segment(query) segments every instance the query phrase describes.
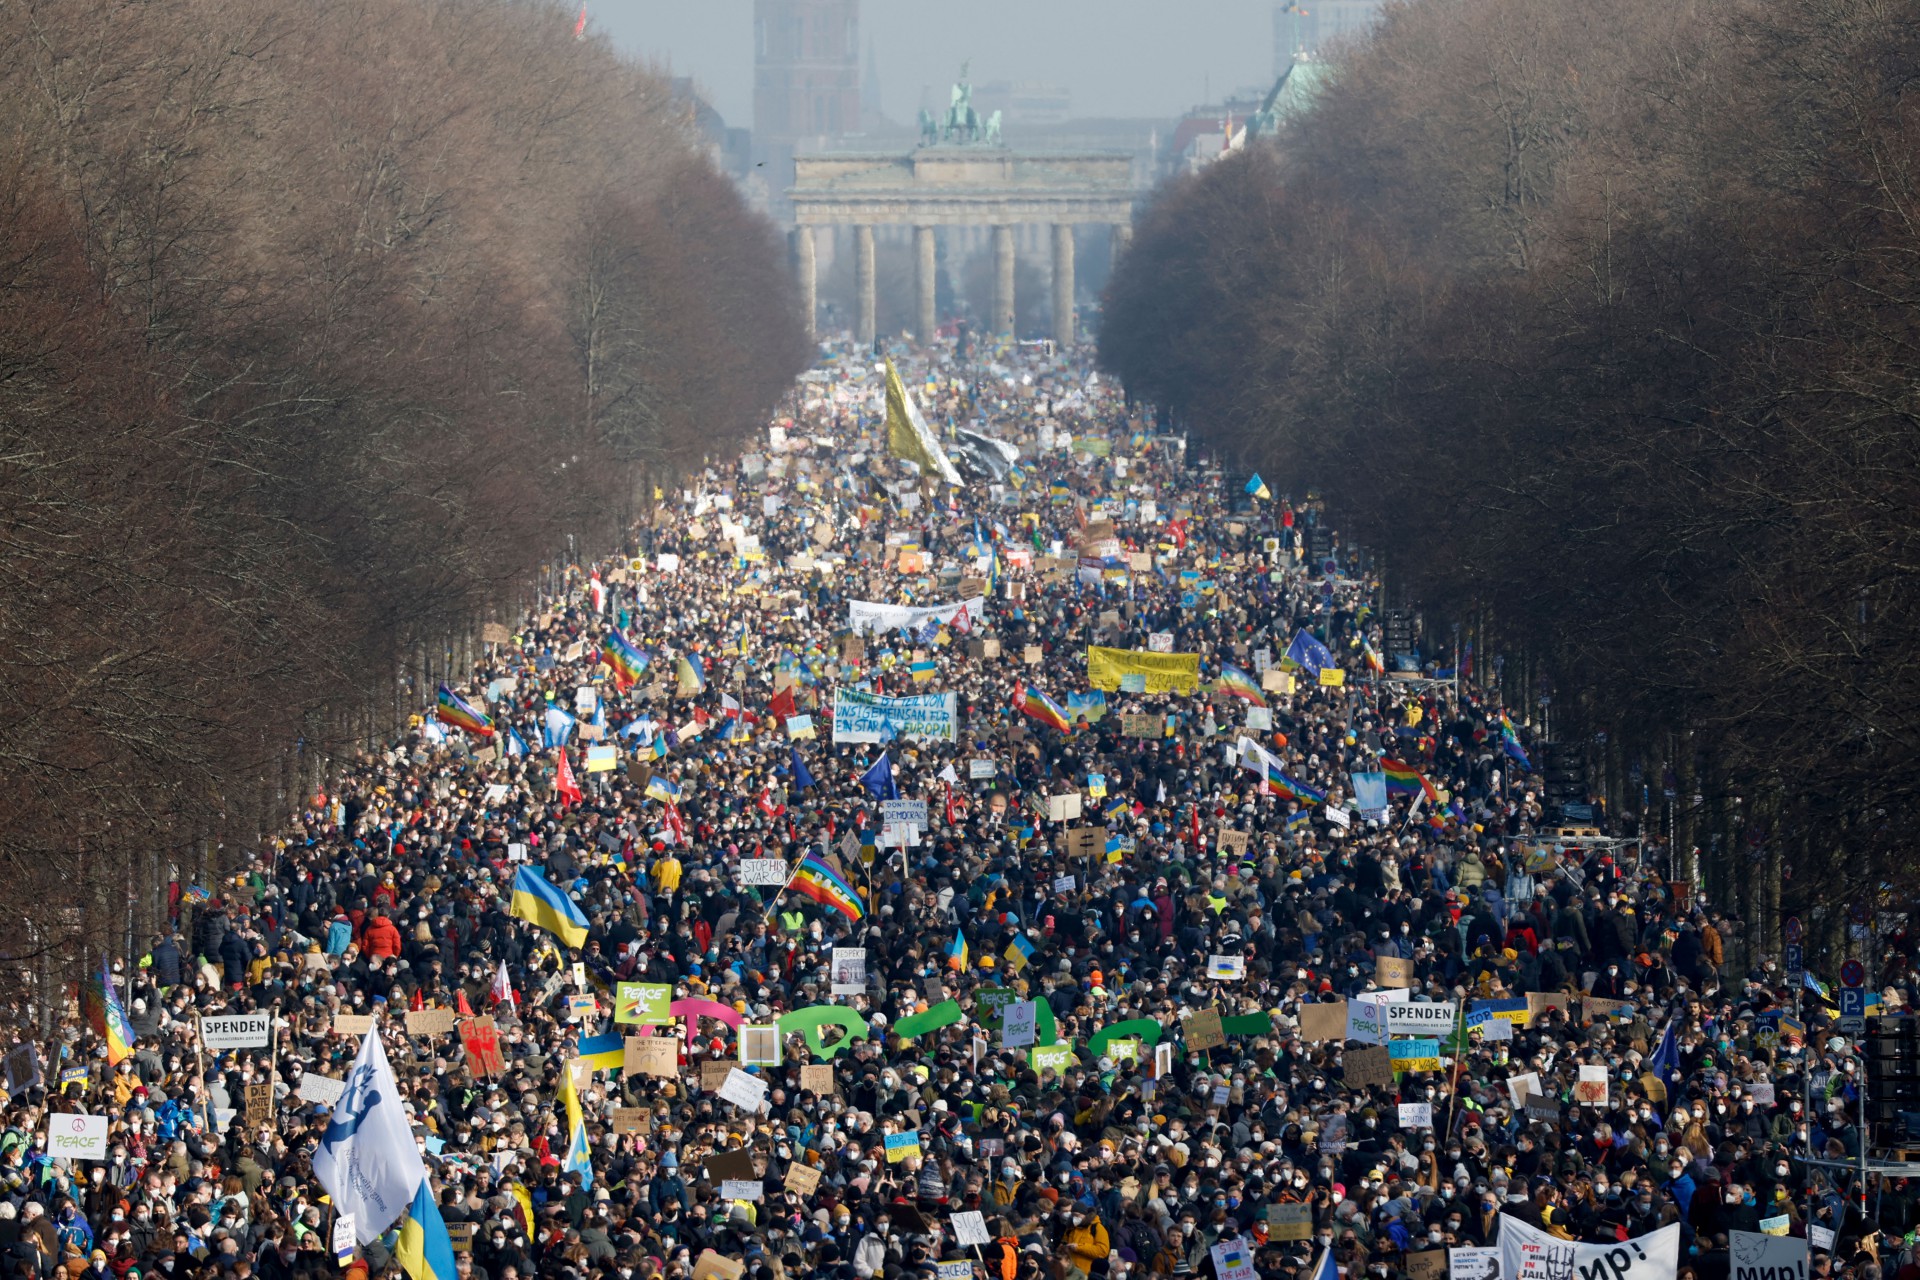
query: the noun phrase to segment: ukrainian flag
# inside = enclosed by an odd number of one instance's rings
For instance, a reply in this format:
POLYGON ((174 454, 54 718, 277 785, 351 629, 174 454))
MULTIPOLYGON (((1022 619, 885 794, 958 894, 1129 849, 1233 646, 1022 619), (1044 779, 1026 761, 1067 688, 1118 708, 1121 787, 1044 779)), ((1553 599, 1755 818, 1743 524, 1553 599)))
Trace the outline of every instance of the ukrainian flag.
POLYGON ((571 1070, 562 1068, 562 1091, 568 1123, 569 1140, 566 1154, 562 1162, 562 1172, 577 1172, 580 1176, 582 1189, 590 1191, 592 1187, 592 1171, 590 1151, 581 1106, 571 1070))
POLYGON ((583 1034, 578 1041, 577 1052, 578 1057, 588 1062, 597 1070, 620 1070, 624 1064, 624 1042, 619 1034, 607 1034, 590 1037, 583 1034))
POLYGON ((423 1178, 414 1198, 407 1218, 403 1221, 394 1254, 411 1280, 456 1280, 454 1253, 448 1231, 430 1191, 428 1180, 423 1178))
POLYGON ((532 868, 523 866, 517 870, 510 899, 510 916, 525 920, 554 934, 571 947, 583 947, 588 935, 588 923, 578 907, 563 893, 532 868))

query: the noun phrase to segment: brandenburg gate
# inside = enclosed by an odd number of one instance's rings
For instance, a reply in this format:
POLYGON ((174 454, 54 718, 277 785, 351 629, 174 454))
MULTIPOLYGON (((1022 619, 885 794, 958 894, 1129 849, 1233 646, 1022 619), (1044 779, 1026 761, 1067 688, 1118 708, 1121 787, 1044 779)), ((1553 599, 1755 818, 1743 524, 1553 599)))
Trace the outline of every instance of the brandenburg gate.
POLYGON ((795 214, 793 257, 805 315, 812 321, 817 300, 814 227, 852 227, 859 341, 870 345, 876 335, 874 227, 912 226, 919 335, 925 340, 936 327, 936 227, 991 227, 994 264, 991 328, 995 335, 1010 335, 1014 329, 1015 226, 1038 223, 1051 227, 1053 337, 1064 345, 1074 342, 1074 225, 1108 223, 1116 256, 1130 240, 1134 197, 1132 157, 1126 152, 1017 153, 999 144, 998 116, 982 128, 967 102, 965 85, 960 85, 944 130, 923 112, 922 144, 909 153, 831 153, 795 156, 796 181, 789 194, 795 214))

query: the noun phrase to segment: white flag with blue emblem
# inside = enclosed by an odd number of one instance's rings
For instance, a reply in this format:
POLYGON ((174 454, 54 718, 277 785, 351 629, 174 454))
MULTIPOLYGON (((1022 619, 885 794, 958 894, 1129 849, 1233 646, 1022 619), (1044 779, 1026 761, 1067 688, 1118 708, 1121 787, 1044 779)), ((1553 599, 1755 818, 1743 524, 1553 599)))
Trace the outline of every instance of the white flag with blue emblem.
POLYGON ((315 1175, 332 1198, 337 1213, 352 1216, 358 1241, 362 1246, 378 1238, 408 1210, 426 1174, 397 1085, 380 1040, 377 1022, 366 1034, 311 1164, 315 1175))

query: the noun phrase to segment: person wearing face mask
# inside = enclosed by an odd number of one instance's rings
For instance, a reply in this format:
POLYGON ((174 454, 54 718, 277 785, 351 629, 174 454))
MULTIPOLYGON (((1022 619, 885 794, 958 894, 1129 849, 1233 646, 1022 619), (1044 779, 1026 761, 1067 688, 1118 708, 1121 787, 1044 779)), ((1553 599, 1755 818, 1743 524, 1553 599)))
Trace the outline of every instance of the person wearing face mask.
POLYGON ((1062 1257, 1073 1280, 1083 1280, 1104 1264, 1111 1251, 1110 1237, 1105 1225, 1089 1206, 1076 1200, 1068 1210, 1064 1232, 1059 1242, 1062 1257))
POLYGON ((1664 1190, 1671 1195, 1683 1217, 1687 1217, 1697 1187, 1688 1167, 1683 1148, 1667 1156, 1664 1166, 1666 1173, 1664 1190))

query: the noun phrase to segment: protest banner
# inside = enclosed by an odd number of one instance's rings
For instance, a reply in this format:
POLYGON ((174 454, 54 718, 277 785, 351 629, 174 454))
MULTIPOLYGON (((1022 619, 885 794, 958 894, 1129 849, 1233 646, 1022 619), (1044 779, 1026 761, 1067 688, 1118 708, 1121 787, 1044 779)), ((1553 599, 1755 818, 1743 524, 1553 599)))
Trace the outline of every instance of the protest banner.
POLYGON ((1497 1238, 1500 1280, 1643 1280, 1673 1280, 1678 1268, 1681 1225, 1676 1222, 1640 1237, 1613 1244, 1584 1244, 1561 1239, 1502 1213, 1497 1238))
POLYGON ((968 625, 979 626, 987 621, 985 597, 975 597, 957 602, 919 607, 893 605, 855 600, 847 601, 847 621, 849 630, 855 635, 905 629, 918 634, 930 620, 940 625, 951 624, 962 610, 968 614, 968 625))
POLYGON ((1731 1230, 1729 1234, 1729 1249, 1732 1271, 1731 1280, 1808 1280, 1810 1248, 1808 1239, 1758 1232, 1731 1230))
POLYGON ((1089 685, 1106 692, 1120 691, 1122 676, 1137 675, 1144 678, 1143 692, 1193 694, 1198 688, 1200 655, 1196 653, 1176 654, 1089 646, 1087 650, 1087 671, 1089 685))
POLYGON ((833 721, 831 738, 834 743, 857 743, 874 744, 897 739, 948 742, 955 740, 957 721, 957 695, 945 693, 893 698, 838 686, 833 690, 833 721))

